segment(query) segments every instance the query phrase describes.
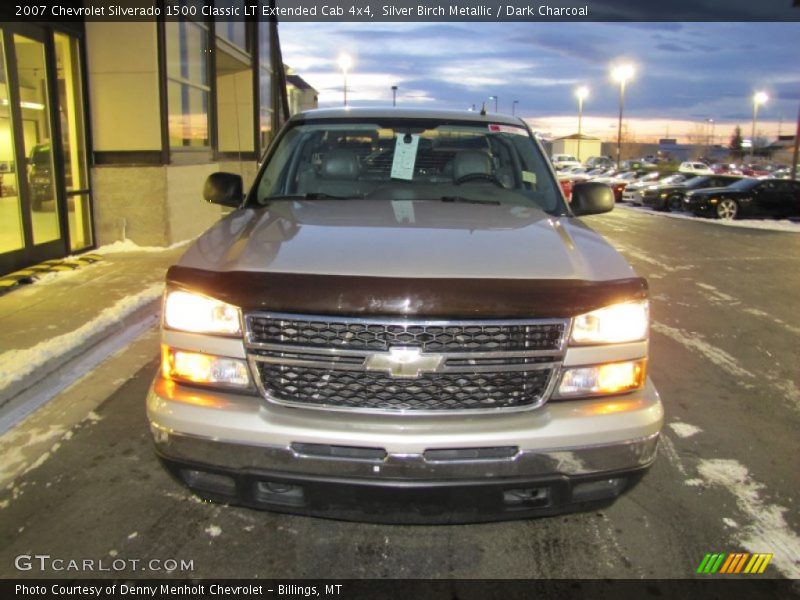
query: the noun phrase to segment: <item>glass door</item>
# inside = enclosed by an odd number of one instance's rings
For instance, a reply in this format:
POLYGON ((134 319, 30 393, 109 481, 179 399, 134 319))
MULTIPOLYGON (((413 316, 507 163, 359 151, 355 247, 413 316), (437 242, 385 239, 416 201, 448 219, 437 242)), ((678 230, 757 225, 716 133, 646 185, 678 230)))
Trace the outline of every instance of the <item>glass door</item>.
POLYGON ((69 252, 92 247, 91 202, 87 162, 83 88, 81 77, 80 45, 77 37, 33 25, 4 23, 0 28, 0 275, 46 260, 65 256, 69 252))
POLYGON ((16 62, 15 66, 18 82, 19 110, 22 122, 22 145, 27 164, 25 181, 28 193, 28 208, 31 224, 33 245, 38 246, 61 238, 58 206, 55 181, 54 152, 47 76, 48 72, 45 62, 45 44, 41 41, 15 33, 13 37, 16 62))
POLYGON ((3 32, 0 30, 0 255, 21 250, 25 245, 25 240, 19 189, 18 166, 16 162, 13 129, 10 107, 9 90, 5 53, 3 49, 3 32))

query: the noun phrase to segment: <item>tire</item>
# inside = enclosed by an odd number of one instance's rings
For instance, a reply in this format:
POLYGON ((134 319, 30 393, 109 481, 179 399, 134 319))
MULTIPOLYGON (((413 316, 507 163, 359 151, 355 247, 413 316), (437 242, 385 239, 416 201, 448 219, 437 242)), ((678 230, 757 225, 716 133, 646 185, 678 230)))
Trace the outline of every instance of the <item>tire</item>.
POLYGON ((673 195, 667 199, 667 209, 672 212, 680 212, 683 210, 683 206, 682 197, 679 195, 673 195))
POLYGON ((716 214, 717 218, 725 220, 732 220, 738 217, 739 207, 735 200, 729 199, 721 199, 716 207, 716 214))

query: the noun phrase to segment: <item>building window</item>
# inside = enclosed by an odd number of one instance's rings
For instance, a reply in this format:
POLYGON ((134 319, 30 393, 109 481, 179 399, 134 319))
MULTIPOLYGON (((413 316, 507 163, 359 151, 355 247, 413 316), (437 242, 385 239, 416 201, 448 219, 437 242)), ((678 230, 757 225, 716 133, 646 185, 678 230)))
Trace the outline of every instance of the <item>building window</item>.
MULTIPOLYGON (((229 22, 217 21, 215 24, 216 35, 231 44, 236 46, 241 50, 249 54, 251 50, 249 42, 246 23, 242 21, 229 22)), ((215 0, 214 4, 217 9, 233 9, 240 8, 242 4, 241 0, 215 0)))
POLYGON ((260 120, 259 127, 260 147, 262 152, 266 149, 272 138, 272 123, 273 119, 272 102, 272 84, 271 37, 271 22, 259 22, 258 27, 259 69, 259 108, 260 120))
POLYGON ((215 23, 215 31, 217 35, 215 60, 216 140, 217 150, 222 153, 252 153, 254 149, 254 134, 253 119, 254 105, 253 94, 253 58, 238 45, 231 44, 226 35, 220 35, 224 31, 229 31, 228 25, 246 25, 242 23, 215 23))
POLYGON ((170 21, 165 23, 167 70, 168 122, 169 144, 171 149, 190 148, 209 148, 209 103, 210 89, 208 72, 209 32, 205 24, 192 21, 170 21))

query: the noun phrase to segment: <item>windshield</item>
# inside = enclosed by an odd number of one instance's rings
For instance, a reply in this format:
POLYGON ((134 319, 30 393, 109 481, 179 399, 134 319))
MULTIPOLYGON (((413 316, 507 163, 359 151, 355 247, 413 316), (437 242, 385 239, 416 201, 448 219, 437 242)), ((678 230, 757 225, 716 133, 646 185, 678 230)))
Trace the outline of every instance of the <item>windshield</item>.
POLYGON ((756 186, 760 181, 756 179, 742 179, 728 186, 730 189, 741 190, 746 191, 756 186))
POLYGON ((283 135, 258 179, 251 203, 262 205, 281 199, 449 200, 537 206, 550 213, 564 213, 565 208, 560 189, 551 172, 549 163, 524 127, 486 123, 442 121, 427 119, 402 119, 388 117, 384 119, 355 120, 336 119, 298 123, 283 135))

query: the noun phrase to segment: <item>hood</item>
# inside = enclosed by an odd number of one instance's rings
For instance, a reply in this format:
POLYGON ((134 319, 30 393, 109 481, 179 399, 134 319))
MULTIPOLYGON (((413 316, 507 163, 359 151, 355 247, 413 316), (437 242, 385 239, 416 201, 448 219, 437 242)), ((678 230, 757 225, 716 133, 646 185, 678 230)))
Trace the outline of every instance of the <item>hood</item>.
POLYGON ((239 210, 220 221, 197 240, 181 259, 178 266, 219 272, 241 272, 433 279, 570 279, 585 281, 603 281, 635 277, 633 270, 604 239, 574 218, 551 216, 536 208, 522 206, 451 203, 428 201, 317 200, 276 202, 268 208, 239 210))
POLYGON ((690 191, 689 193, 694 197, 702 196, 719 195, 744 195, 748 193, 740 190, 733 190, 726 187, 716 187, 714 188, 704 188, 690 191))

